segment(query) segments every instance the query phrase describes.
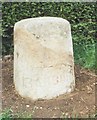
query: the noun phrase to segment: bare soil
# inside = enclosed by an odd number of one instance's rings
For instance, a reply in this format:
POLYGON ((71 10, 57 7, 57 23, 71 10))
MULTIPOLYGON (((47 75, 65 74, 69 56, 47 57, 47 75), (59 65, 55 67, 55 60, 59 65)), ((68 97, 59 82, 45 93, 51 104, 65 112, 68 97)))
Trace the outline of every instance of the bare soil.
POLYGON ((16 116, 20 115, 20 117, 30 117, 28 116, 35 118, 62 118, 66 117, 70 118, 71 117, 75 118, 76 117, 87 118, 90 116, 94 116, 95 114, 95 80, 97 76, 96 76, 94 72, 83 68, 77 65, 76 64, 75 68, 76 86, 74 91, 72 93, 65 95, 65 94, 53 99, 49 100, 42 100, 32 101, 21 97, 15 90, 14 84, 13 81, 13 60, 8 60, 4 61, 3 59, 2 64, 2 106, 3 110, 6 109, 11 109, 13 116, 14 117, 18 117, 16 116))

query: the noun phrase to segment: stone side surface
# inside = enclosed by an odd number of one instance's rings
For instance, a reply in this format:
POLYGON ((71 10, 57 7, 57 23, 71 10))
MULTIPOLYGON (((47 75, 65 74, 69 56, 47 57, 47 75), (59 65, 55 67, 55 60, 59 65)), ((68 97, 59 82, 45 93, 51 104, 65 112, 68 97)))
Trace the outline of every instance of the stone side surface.
POLYGON ((33 100, 42 99, 52 99, 52 98, 60 95, 66 93, 68 93, 74 90, 75 85, 74 68, 73 47, 72 43, 71 30, 70 23, 66 20, 61 18, 53 17, 39 17, 37 18, 31 18, 22 20, 16 23, 14 27, 14 81, 15 87, 18 92, 22 97, 29 98, 33 100))

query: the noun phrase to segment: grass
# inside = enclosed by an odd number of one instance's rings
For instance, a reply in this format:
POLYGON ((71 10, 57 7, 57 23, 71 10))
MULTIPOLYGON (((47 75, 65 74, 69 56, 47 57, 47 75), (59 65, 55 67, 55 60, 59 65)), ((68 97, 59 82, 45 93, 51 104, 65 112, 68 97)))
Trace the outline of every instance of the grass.
MULTIPOLYGON (((1 115, 0 113, 0 120, 13 120, 14 118, 12 112, 12 110, 11 109, 7 109, 3 111, 1 115)), ((28 120, 28 118, 31 118, 31 120, 34 118, 31 117, 32 115, 28 113, 19 113, 21 114, 17 113, 16 115, 17 117, 15 118, 21 118, 21 120, 23 120, 25 117, 25 120, 28 120)), ((79 120, 79 115, 78 114, 74 115, 72 114, 68 117, 69 116, 65 116, 65 114, 61 114, 63 115, 59 118, 64 118, 66 120, 69 118, 71 118, 73 120, 74 119, 75 120, 79 120)), ((94 118, 97 119, 97 110, 95 114, 96 115, 88 115, 88 118, 90 119, 94 118)))
POLYGON ((15 115, 15 118, 21 118, 21 120, 25 118, 27 118, 24 120, 28 120, 26 119, 31 118, 32 120, 32 115, 28 113, 16 113, 14 116, 11 109, 5 109, 0 115, 0 120, 13 120, 15 115))
POLYGON ((80 45, 75 45, 74 48, 74 52, 75 64, 78 64, 84 67, 84 68, 93 69, 95 68, 95 44, 93 44, 87 45, 89 46, 78 44, 80 45))
POLYGON ((0 115, 0 120, 4 120, 2 119, 7 120, 12 120, 11 117, 12 119, 11 110, 12 109, 7 109, 3 111, 0 115))
POLYGON ((1 0, 1 2, 26 2, 28 0, 1 0))
MULTIPOLYGON (((72 115, 66 115, 68 116, 64 115, 63 115, 59 118, 64 118, 64 120, 68 120, 68 118, 72 119, 73 120, 81 120, 82 118, 77 114, 73 115, 75 114, 70 114, 72 115)), ((96 120, 97 118, 97 113, 95 114, 91 114, 90 116, 90 114, 85 117, 88 118, 90 120, 94 118, 96 120)))

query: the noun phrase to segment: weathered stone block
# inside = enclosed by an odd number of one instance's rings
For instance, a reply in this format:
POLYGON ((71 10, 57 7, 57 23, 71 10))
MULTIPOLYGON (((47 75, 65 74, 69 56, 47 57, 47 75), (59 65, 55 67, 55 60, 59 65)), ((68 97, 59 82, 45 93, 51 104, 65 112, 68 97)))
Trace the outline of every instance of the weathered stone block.
POLYGON ((59 95, 73 91, 75 84, 74 71, 74 67, 73 50, 71 32, 70 23, 66 20, 61 18, 53 17, 38 17, 40 18, 35 18, 25 19, 20 21, 15 24, 14 31, 14 79, 15 87, 18 92, 21 96, 31 98, 32 100, 41 99, 50 99, 59 95))

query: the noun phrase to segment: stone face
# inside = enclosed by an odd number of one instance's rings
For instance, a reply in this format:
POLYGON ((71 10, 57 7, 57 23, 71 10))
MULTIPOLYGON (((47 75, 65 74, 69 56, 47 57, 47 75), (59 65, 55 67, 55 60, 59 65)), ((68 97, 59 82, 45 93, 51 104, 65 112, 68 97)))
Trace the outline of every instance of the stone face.
POLYGON ((59 95, 73 91, 75 85, 74 70, 73 48, 72 43, 71 30, 70 25, 68 21, 64 19, 55 17, 38 17, 40 18, 35 18, 25 19, 20 21, 15 24, 14 31, 14 79, 15 87, 19 94, 24 97, 29 98, 33 100, 42 99, 50 99, 59 95))

